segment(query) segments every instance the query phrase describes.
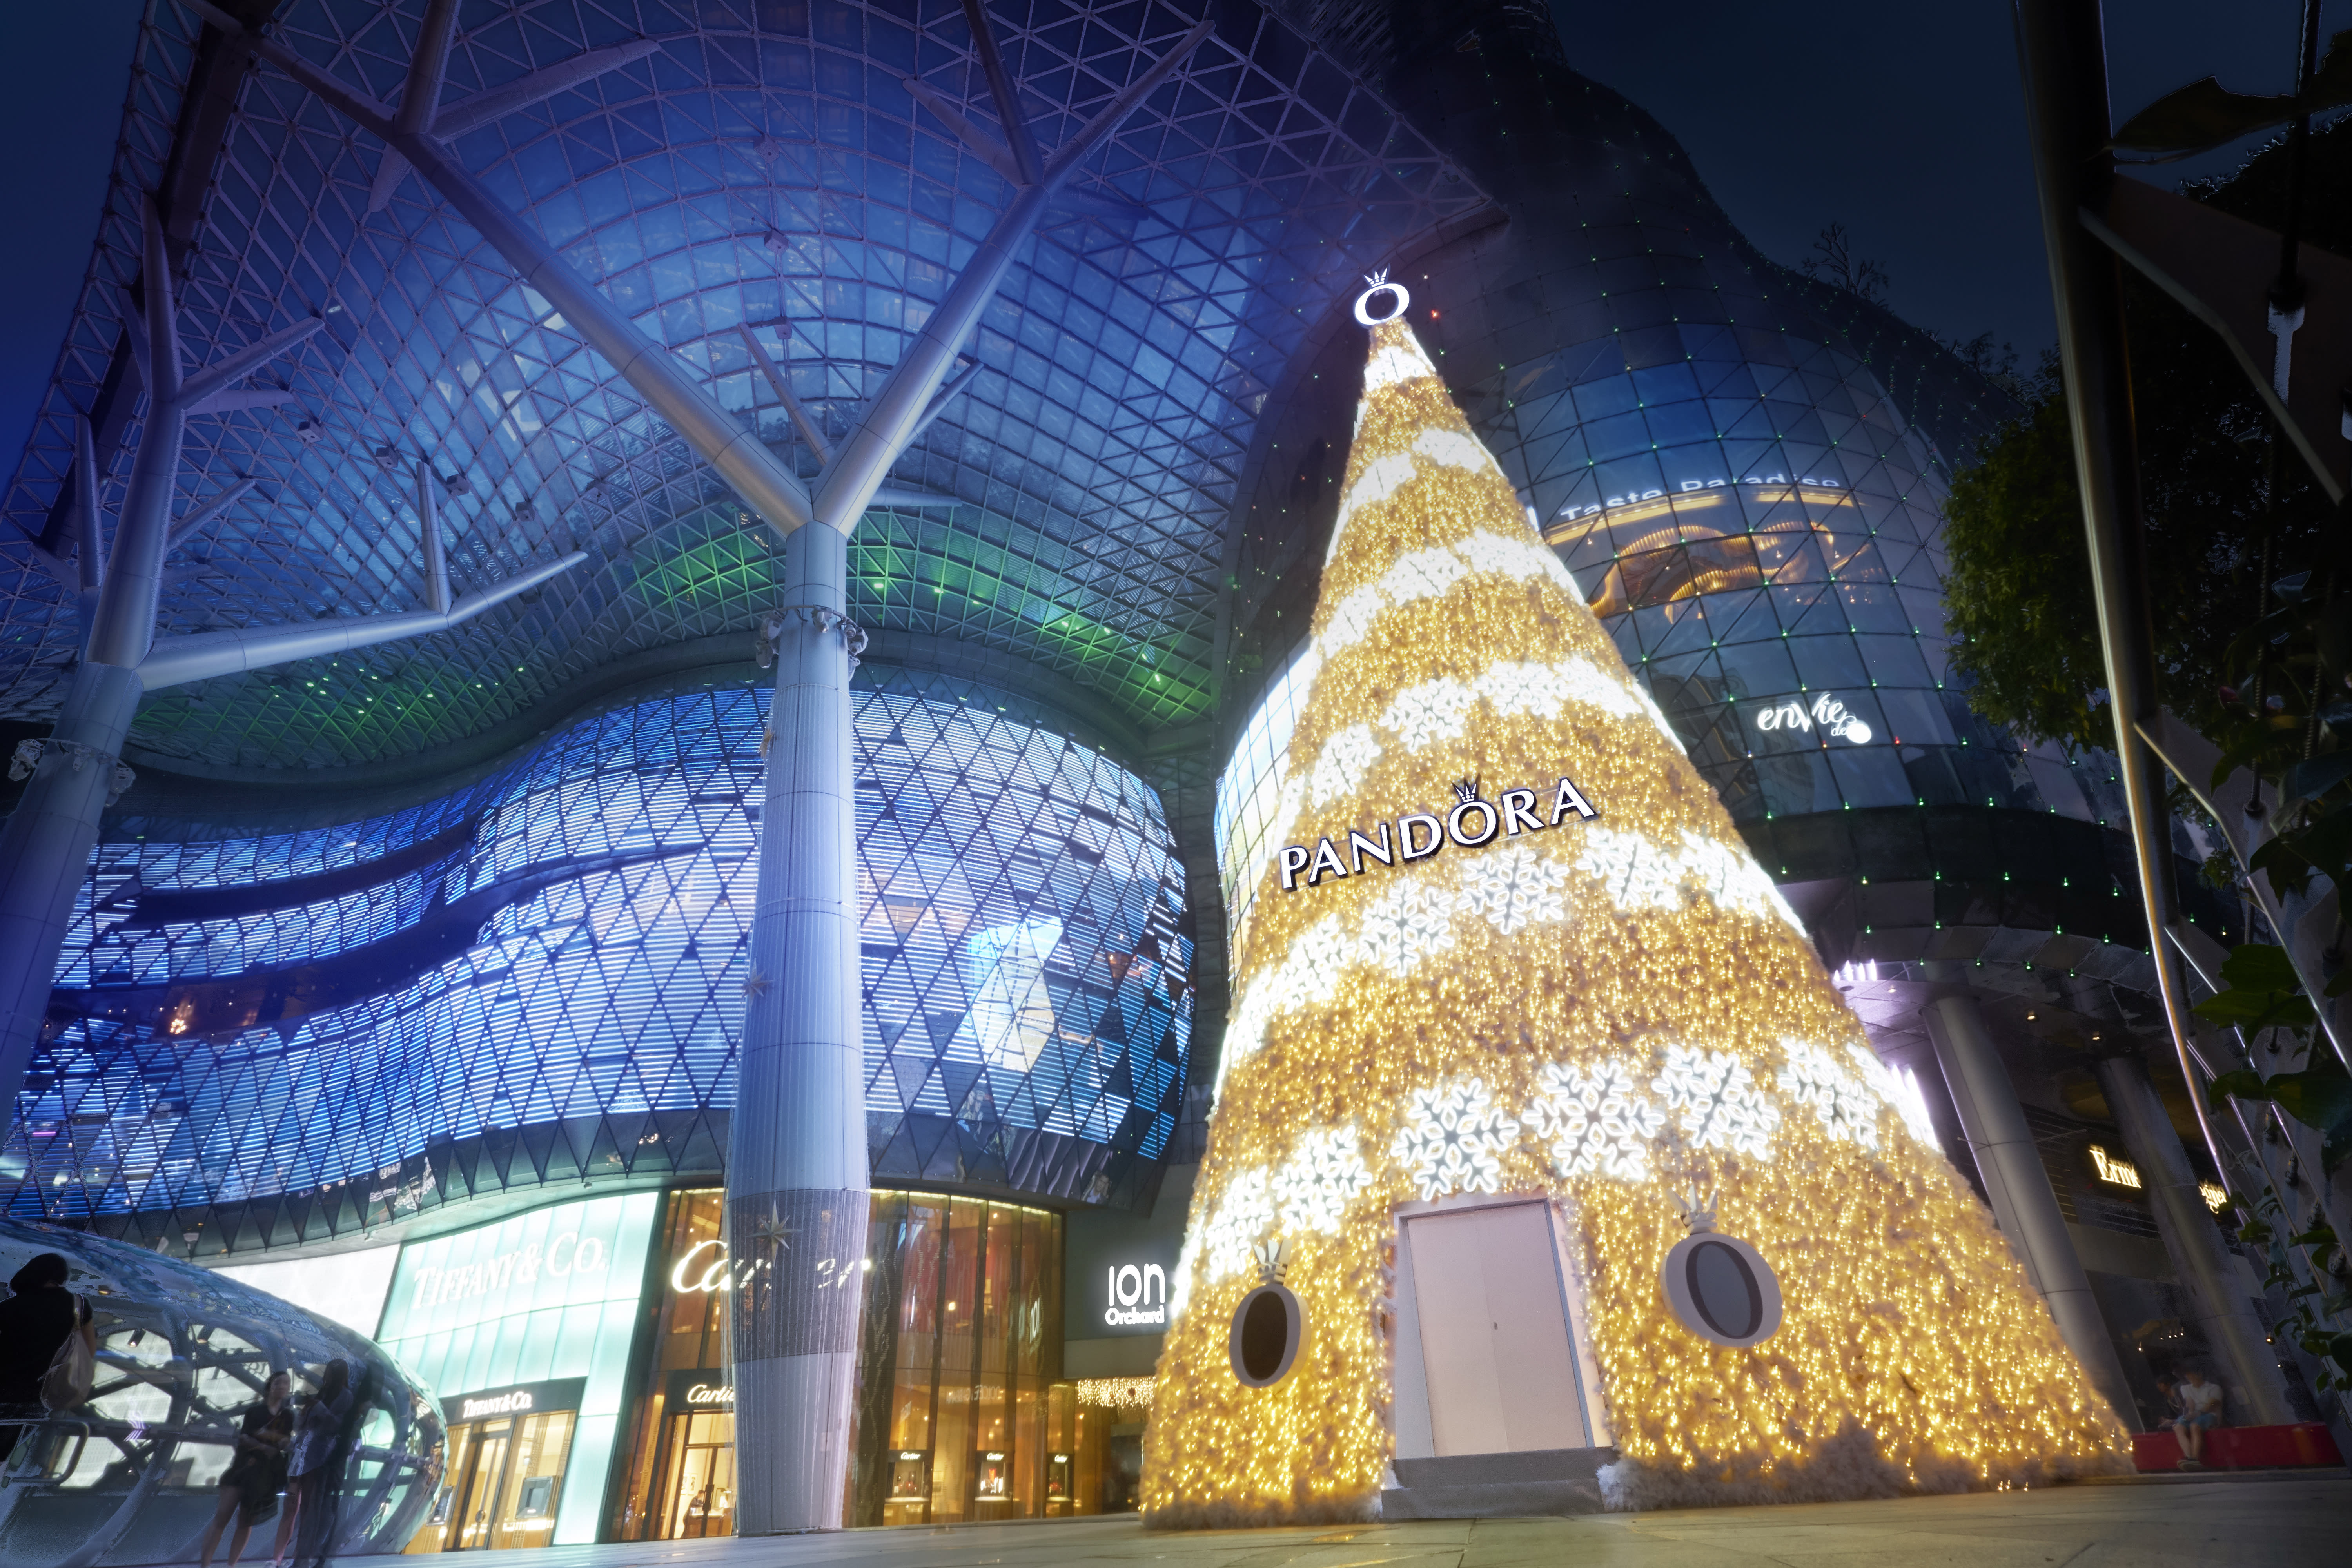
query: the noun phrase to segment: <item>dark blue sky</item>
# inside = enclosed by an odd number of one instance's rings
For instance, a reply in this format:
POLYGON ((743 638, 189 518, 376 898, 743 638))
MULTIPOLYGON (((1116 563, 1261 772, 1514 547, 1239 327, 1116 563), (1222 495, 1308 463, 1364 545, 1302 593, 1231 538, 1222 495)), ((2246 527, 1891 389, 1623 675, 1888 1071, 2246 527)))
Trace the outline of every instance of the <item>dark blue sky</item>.
MULTIPOLYGON (((1717 197, 1766 253, 1793 264, 1830 220, 1844 223, 1860 255, 1878 261, 1892 278, 1891 304, 1919 325, 1963 339, 1990 329, 2032 360, 2053 334, 2007 5, 1997 0, 1909 4, 1895 0, 1682 0, 1671 5, 1630 5, 1622 0, 1553 0, 1573 63, 1647 109, 1680 138, 1717 197)), ((69 5, 0 5, 0 210, 16 216, 0 267, 0 470, 13 471, 84 274, 121 118, 141 0, 76 0, 69 5)), ((2210 72, 2241 90, 2283 91, 2291 78, 2297 0, 2121 0, 2108 6, 2115 103, 2126 113, 2168 89, 2210 72)), ((2158 172, 2168 179, 2231 166, 2235 153, 2158 172)), ((2332 0, 2327 25, 2352 27, 2352 0, 2332 0)))
MULTIPOLYGON (((2008 5, 1996 0, 1705 0, 1633 5, 1619 0, 1552 0, 1572 65, 1644 107, 1681 141, 1718 201, 1768 256, 1794 264, 1830 220, 1843 222, 1860 256, 1878 261, 1892 278, 1889 304, 1917 325, 1963 339, 1987 330, 2015 345, 2028 366, 2055 337, 2008 5)), ((2211 73, 2234 90, 2280 92, 2292 87, 2300 0, 2108 0, 2111 97, 2119 120, 2170 89, 2211 73)), ((2147 173, 2162 183, 2229 170, 2242 159, 2244 148, 2147 173)), ((2352 0, 2333 0, 2323 27, 2352 27, 2352 0)))

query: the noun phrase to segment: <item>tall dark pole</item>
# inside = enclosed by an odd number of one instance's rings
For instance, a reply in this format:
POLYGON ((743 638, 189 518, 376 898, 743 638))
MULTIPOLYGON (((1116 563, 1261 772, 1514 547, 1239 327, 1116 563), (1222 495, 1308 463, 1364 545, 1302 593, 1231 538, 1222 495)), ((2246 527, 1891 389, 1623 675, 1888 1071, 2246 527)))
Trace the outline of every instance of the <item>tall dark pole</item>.
POLYGON ((2059 342, 2119 767, 2126 799, 2139 886, 2168 1026, 2209 1152, 2225 1173, 2189 1047, 2188 996, 2167 932, 2176 915, 2164 768, 2142 735, 2158 719, 2151 620, 2146 580, 2131 390, 2119 289, 2121 263, 2081 223, 2083 210, 2099 207, 2115 178, 2101 12, 2096 0, 2016 0, 2015 21, 2032 153, 2057 319, 2059 342))

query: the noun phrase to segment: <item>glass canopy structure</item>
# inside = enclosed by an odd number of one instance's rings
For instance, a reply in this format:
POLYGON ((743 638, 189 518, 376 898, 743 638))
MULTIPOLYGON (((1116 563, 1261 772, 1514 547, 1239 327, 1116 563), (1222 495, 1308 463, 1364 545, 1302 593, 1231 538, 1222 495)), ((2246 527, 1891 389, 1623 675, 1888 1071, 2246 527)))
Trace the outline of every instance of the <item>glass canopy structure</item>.
MULTIPOLYGON (((313 314, 327 326, 251 388, 250 406, 193 421, 184 468, 184 515, 226 502, 175 541, 160 630, 187 632, 408 607, 421 590, 409 468, 432 468, 460 584, 583 549, 590 563, 463 632, 312 666, 216 679, 149 700, 132 733, 138 753, 215 766, 325 768, 406 755, 554 704, 582 678, 632 651, 750 626, 774 601, 779 552, 704 466, 475 234, 413 177, 379 193, 380 152, 190 10, 166 1, 144 30, 100 241, 47 400, 0 506, 23 542, 0 552, 0 715, 37 721, 53 709, 79 639, 69 532, 76 420, 89 418, 105 484, 119 484, 140 429, 131 338, 143 194, 163 207, 189 342, 218 354, 313 314)), ((1241 5, 1066 190, 967 348, 979 374, 899 465, 852 541, 854 619, 1006 649, 1101 692, 1140 722, 1163 725, 1208 711, 1220 533, 1257 406, 1311 324, 1359 272, 1485 205, 1480 190, 1331 58, 1280 22, 1241 5)), ((1011 188, 936 110, 986 122, 989 99, 958 5, 565 3, 468 12, 447 70, 451 93, 489 91, 586 50, 651 39, 645 58, 457 138, 456 154, 762 438, 814 462, 746 348, 749 327, 822 427, 835 433, 899 354, 1011 188)), ((1048 145, 1195 18, 1154 4, 1081 11, 1054 3, 991 8, 1008 64, 1048 145)), ((415 5, 299 0, 272 10, 271 36, 343 79, 395 98, 418 23, 415 5)))

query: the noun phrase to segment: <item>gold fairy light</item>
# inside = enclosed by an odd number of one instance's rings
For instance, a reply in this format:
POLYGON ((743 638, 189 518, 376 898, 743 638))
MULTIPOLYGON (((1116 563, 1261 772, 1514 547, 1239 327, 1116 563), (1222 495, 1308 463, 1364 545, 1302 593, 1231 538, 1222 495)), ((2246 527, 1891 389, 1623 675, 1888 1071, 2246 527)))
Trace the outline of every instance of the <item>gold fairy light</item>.
POLYGON ((2123 1468, 2124 1432, 2066 1349, 1990 1215, 1921 1135, 1790 912, 1455 408, 1407 324, 1363 316, 1371 328, 1364 394, 1313 630, 1320 665, 1301 710, 1236 974, 1234 1006, 1147 1440, 1142 1506, 1158 1525, 1332 1521, 1370 1515, 1391 1456, 1397 1206, 1437 1192, 1481 1190, 1562 1195, 1580 1232, 1588 1331, 1621 1460, 1602 1479, 1612 1506, 1811 1499, 1997 1487, 2123 1468), (1710 1343, 1674 1318, 1658 1284, 1693 1191, 1711 1194, 1717 1228, 1761 1250, 1785 1296, 1781 1327, 1752 1349, 1710 1343), (1305 1323, 1293 1369, 1268 1387, 1244 1384, 1234 1367, 1233 1320, 1275 1245, 1305 1323))

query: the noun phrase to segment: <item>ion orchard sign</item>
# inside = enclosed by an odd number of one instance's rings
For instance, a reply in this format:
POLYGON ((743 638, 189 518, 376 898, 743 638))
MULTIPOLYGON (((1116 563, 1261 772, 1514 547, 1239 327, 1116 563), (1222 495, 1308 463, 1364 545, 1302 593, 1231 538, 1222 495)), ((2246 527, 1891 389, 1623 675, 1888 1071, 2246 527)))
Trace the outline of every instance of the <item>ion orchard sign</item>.
POLYGON ((1103 1321, 1109 1326, 1166 1326, 1167 1275, 1159 1264, 1142 1265, 1107 1266, 1107 1302, 1103 1321))
POLYGON ((1294 890, 1303 871, 1307 886, 1313 887, 1325 876, 1361 875, 1367 859, 1387 867, 1435 856, 1448 841, 1466 848, 1479 847, 1498 837, 1556 826, 1571 813, 1587 821, 1599 816, 1569 777, 1559 778, 1548 814, 1538 809, 1538 791, 1525 787, 1505 790, 1491 803, 1477 795, 1475 781, 1456 784, 1457 802, 1443 818, 1428 813, 1408 813, 1391 823, 1378 823, 1376 837, 1351 827, 1346 833, 1344 851, 1327 836, 1312 849, 1299 844, 1284 847, 1279 855, 1282 890, 1294 890))
POLYGON ((1795 731, 1810 732, 1817 724, 1829 735, 1859 745, 1872 741, 1874 732, 1865 721, 1849 711, 1834 693, 1824 692, 1814 698, 1809 710, 1801 698, 1793 698, 1766 708, 1757 714, 1754 724, 1759 731, 1795 731))

